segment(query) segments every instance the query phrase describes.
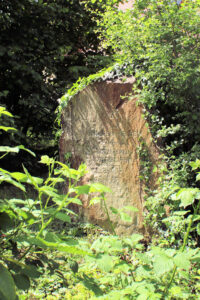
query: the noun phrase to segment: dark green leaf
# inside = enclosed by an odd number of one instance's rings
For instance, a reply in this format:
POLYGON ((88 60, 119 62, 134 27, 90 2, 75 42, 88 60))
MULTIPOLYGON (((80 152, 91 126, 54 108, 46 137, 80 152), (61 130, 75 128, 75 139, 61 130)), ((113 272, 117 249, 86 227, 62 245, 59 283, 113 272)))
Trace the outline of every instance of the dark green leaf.
POLYGON ((16 295, 15 284, 13 279, 10 273, 4 265, 0 263, 0 291, 5 299, 10 300, 14 300, 16 299, 16 295))
POLYGON ((16 285, 18 289, 24 290, 28 290, 30 287, 30 282, 29 277, 23 274, 15 274, 17 275, 13 275, 14 280, 16 285))

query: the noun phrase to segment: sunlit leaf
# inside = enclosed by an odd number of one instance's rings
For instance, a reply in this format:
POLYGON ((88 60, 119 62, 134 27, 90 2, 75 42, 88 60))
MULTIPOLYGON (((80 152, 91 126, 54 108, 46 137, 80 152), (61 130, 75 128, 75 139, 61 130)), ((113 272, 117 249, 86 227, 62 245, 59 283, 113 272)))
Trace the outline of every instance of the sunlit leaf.
POLYGON ((110 193, 112 192, 111 189, 102 184, 98 183, 92 183, 91 185, 90 192, 95 192, 106 193, 110 193))
POLYGON ((176 195, 176 199, 180 199, 181 201, 180 207, 181 206, 186 207, 190 205, 194 202, 195 199, 199 198, 200 192, 200 190, 197 188, 184 188, 180 190, 176 195))
POLYGON ((157 275, 163 275, 163 274, 172 270, 174 266, 173 259, 165 254, 163 253, 158 254, 160 255, 156 255, 154 260, 153 265, 154 270, 157 275))

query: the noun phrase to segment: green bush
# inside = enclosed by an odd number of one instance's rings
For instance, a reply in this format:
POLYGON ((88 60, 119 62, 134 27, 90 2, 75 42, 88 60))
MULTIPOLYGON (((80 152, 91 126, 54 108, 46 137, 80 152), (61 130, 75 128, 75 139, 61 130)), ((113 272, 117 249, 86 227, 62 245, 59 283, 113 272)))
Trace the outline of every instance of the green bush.
POLYGON ((200 0, 191 1, 186 0, 179 6, 176 1, 158 0, 136 0, 132 10, 122 12, 114 13, 110 10, 104 14, 104 21, 102 25, 103 32, 102 34, 105 38, 104 47, 111 47, 115 52, 115 57, 117 61, 124 62, 128 61, 133 63, 134 67, 130 73, 136 76, 137 80, 137 86, 134 91, 140 94, 140 101, 145 105, 154 135, 158 140, 162 139, 162 142, 171 154, 177 154, 191 149, 195 143, 199 143, 200 135, 200 109, 199 105, 200 95, 200 14, 200 0))
POLYGON ((95 32, 96 26, 96 21, 99 11, 104 11, 107 4, 112 5, 113 1, 104 0, 100 3, 93 0, 87 8, 84 1, 72 0, 22 0, 18 1, 6 0, 2 0, 0 4, 0 103, 6 107, 15 117, 15 123, 20 133, 18 137, 22 143, 36 146, 44 140, 47 145, 54 136, 56 115, 55 110, 58 104, 57 100, 68 87, 81 76, 95 72, 109 61, 108 57, 104 57, 102 51, 99 47, 100 40, 95 32))

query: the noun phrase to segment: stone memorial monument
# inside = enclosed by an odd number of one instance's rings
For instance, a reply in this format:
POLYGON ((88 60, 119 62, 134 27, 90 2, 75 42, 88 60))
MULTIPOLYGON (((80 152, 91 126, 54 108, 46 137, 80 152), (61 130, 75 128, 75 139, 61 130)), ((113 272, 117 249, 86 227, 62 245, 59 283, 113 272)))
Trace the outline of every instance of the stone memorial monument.
MULTIPOLYGON (((65 154, 70 153, 71 157, 72 167, 77 168, 81 162, 86 164, 88 171, 87 175, 83 179, 83 183, 94 182, 99 182, 109 187, 113 193, 107 193, 106 198, 107 206, 119 209, 125 206, 133 206, 137 208, 139 212, 126 212, 132 216, 132 222, 124 222, 118 219, 117 220, 113 214, 112 218, 118 234, 126 234, 141 231, 143 227, 144 195, 145 186, 150 185, 153 190, 156 184, 157 174, 153 171, 153 167, 158 163, 158 152, 153 140, 146 121, 142 115, 143 110, 142 106, 137 104, 137 98, 132 94, 132 89, 135 79, 130 77, 126 81, 118 79, 99 82, 90 85, 73 97, 67 106, 62 110, 62 135, 60 141, 60 157, 61 161, 65 161, 65 154), (144 165, 149 167, 147 169, 149 178, 145 179, 145 174, 142 174, 144 165), (142 161, 146 158, 146 162, 142 161)), ((82 196, 83 207, 79 210, 79 214, 86 220, 104 227, 108 227, 106 216, 104 212, 99 204, 89 206, 90 196, 86 195, 82 196)))

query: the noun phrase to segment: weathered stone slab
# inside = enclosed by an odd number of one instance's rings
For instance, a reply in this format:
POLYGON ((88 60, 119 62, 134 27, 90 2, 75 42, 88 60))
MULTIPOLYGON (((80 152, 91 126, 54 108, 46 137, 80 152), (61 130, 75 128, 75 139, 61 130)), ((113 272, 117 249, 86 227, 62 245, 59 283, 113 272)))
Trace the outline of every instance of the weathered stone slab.
MULTIPOLYGON (((65 154, 69 152, 72 154, 72 167, 77 167, 81 162, 85 162, 89 171, 83 180, 84 184, 88 182, 99 182, 111 188, 114 194, 107 194, 107 203, 108 207, 120 208, 127 205, 132 205, 139 209, 139 213, 130 213, 133 217, 133 223, 125 223, 120 220, 117 224, 117 233, 129 233, 138 231, 142 228, 143 214, 144 189, 145 183, 140 177, 141 167, 141 162, 138 154, 138 150, 141 140, 145 142, 149 156, 149 160, 154 164, 156 164, 158 152, 152 141, 152 137, 148 129, 146 122, 142 116, 142 107, 137 105, 134 95, 127 97, 132 91, 132 87, 135 79, 131 78, 125 82, 119 80, 99 82, 89 86, 75 96, 62 113, 62 128, 63 132, 60 141, 60 155, 61 161, 65 161, 65 154)), ((87 220, 100 225, 106 226, 106 216, 99 205, 88 207, 89 199, 87 195, 82 198, 83 203, 82 214, 87 220)), ((151 186, 154 187, 156 178, 156 174, 152 172, 151 179, 151 186)))

